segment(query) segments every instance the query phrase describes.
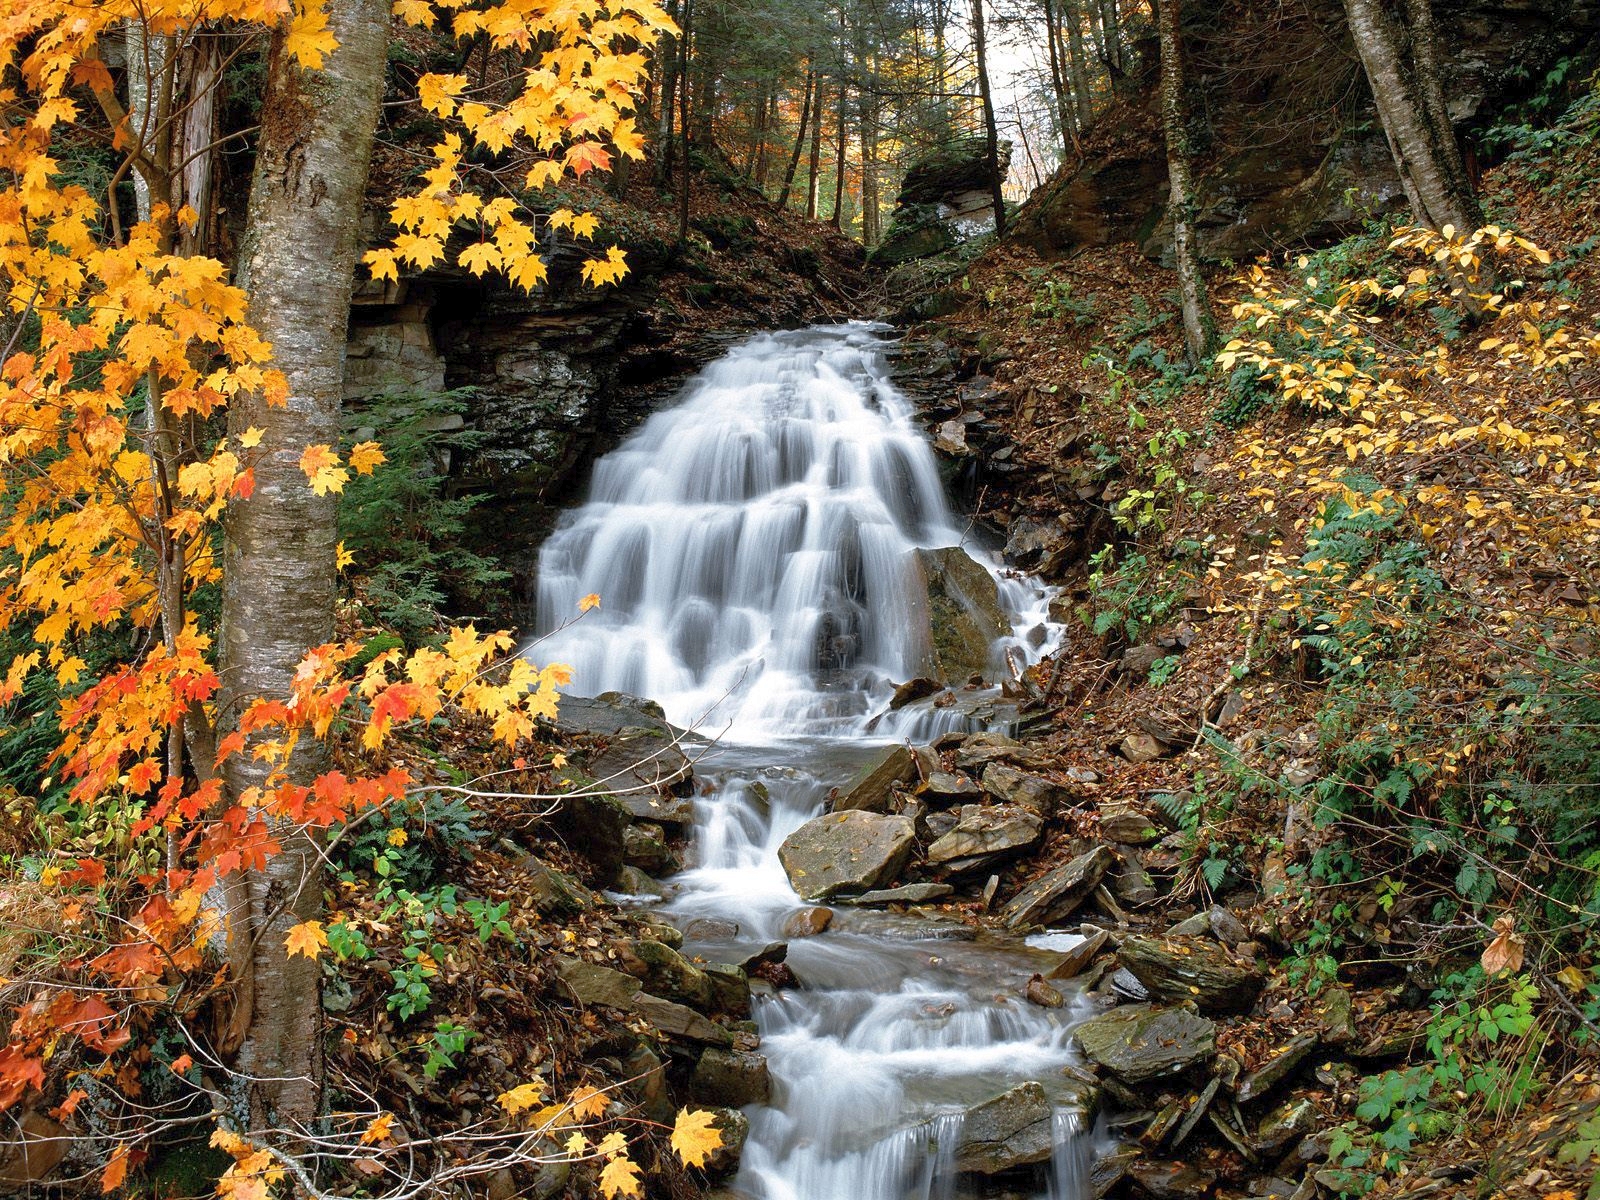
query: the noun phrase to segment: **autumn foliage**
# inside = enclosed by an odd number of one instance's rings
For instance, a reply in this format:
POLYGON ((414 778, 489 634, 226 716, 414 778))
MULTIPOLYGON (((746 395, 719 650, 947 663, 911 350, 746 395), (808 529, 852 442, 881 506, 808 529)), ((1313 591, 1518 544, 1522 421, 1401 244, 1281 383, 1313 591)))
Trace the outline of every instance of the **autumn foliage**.
MULTIPOLYGON (((218 883, 262 867, 290 835, 324 829, 404 796, 414 779, 384 756, 397 729, 459 713, 482 718, 509 745, 553 714, 567 671, 518 657, 511 636, 458 629, 437 647, 370 655, 357 641, 316 647, 301 663, 291 691, 225 710, 203 590, 228 585, 220 555, 229 502, 253 495, 256 456, 271 452, 258 429, 221 437, 219 416, 242 394, 282 404, 286 381, 271 366, 272 348, 245 323, 248 298, 219 260, 176 253, 177 234, 198 220, 194 210, 167 206, 148 130, 132 121, 104 51, 134 21, 151 37, 187 38, 203 27, 280 34, 277 52, 313 72, 338 48, 318 0, 2 1, 0 5, 0 289, 6 311, 0 378, 0 619, 25 650, 0 667, 0 701, 12 701, 42 672, 60 694, 60 740, 50 764, 80 810, 106 809, 121 824, 116 845, 142 847, 136 854, 76 857, 48 866, 39 882, 61 894, 67 921, 53 986, 9 983, 6 1042, 0 1049, 0 1112, 66 1086, 56 1117, 68 1120, 85 1093, 52 1077, 58 1069, 84 1070, 131 1095, 138 1077, 117 1060, 159 1014, 189 1019, 230 994, 212 945, 236 933, 218 883), (61 157, 64 136, 97 121, 156 200, 145 220, 130 220, 112 191, 98 196, 71 180, 61 157), (353 729, 360 769, 298 779, 290 764, 295 744, 353 729), (229 795, 218 768, 238 754, 271 766, 265 785, 229 795)), ((622 4, 399 1, 395 14, 413 26, 443 22, 456 37, 485 37, 519 65, 488 89, 445 75, 422 79, 420 103, 452 123, 418 192, 395 204, 396 242, 367 255, 376 275, 432 265, 451 253, 474 275, 493 271, 530 290, 546 276, 534 246, 547 228, 589 241, 599 232, 594 216, 563 209, 544 217, 526 206, 524 193, 642 153, 630 114, 654 36, 671 22, 650 0, 622 4), (466 165, 472 147, 516 163, 516 174, 466 165)), ((258 1138, 223 1130, 216 1144, 236 1160, 222 1190, 236 1196, 263 1195, 286 1167, 258 1138)), ((323 444, 299 450, 306 488, 325 496, 384 462, 380 447, 364 442, 342 457, 323 444)), ((601 1141, 612 1194, 638 1194, 623 1147, 601 1141)), ((136 1153, 137 1131, 106 1157, 102 1186, 120 1186, 136 1153)), ((616 281, 627 267, 614 246, 584 266, 594 286, 616 281)), ((323 943, 315 920, 292 933, 290 951, 315 954, 323 943)), ((708 1143, 703 1131, 683 1134, 686 1160, 708 1143)), ((380 1116, 359 1140, 368 1146, 384 1141, 380 1116)))

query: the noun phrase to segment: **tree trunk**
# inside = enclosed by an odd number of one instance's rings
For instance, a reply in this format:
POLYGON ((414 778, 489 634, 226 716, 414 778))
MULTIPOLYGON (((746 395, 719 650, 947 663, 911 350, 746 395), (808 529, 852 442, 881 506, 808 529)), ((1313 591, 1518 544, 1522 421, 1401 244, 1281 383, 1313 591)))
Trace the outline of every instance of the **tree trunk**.
POLYGON ((1088 73, 1088 59, 1082 32, 1082 11, 1079 0, 1062 0, 1062 8, 1068 34, 1068 56, 1077 117, 1080 128, 1086 128, 1092 123, 1094 114, 1091 85, 1088 73))
POLYGON ((842 232, 843 202, 846 180, 847 140, 847 88, 842 78, 840 82, 836 116, 838 121, 836 154, 837 164, 831 223, 834 229, 842 232))
POLYGON ((781 190, 775 206, 779 210, 786 209, 801 156, 804 150, 808 125, 810 121, 817 87, 817 75, 814 65, 807 73, 804 81, 801 111, 793 148, 786 170, 781 190))
MULTIPOLYGON (((1461 162, 1451 133, 1447 146, 1428 117, 1421 91, 1408 74, 1400 52, 1398 33, 1379 0, 1343 0, 1352 35, 1369 82, 1386 135, 1416 222, 1438 230, 1449 224, 1459 230, 1472 230, 1481 224, 1481 210, 1467 188, 1464 172, 1452 172, 1451 163, 1461 162)), ((1425 55, 1433 56, 1430 31, 1425 55)), ((1425 29, 1431 31, 1431 12, 1425 29)))
POLYGON ((684 0, 679 41, 679 58, 680 64, 678 88, 680 144, 680 194, 678 198, 678 246, 687 246, 690 214, 691 168, 689 151, 690 141, 690 80, 689 69, 693 40, 694 0, 684 0))
POLYGON ((199 34, 186 52, 183 72, 187 101, 178 136, 177 172, 179 184, 177 202, 192 209, 197 217, 194 225, 178 230, 178 251, 186 257, 210 253, 211 233, 215 216, 213 184, 217 150, 215 145, 221 76, 224 58, 221 35, 208 31, 199 34))
POLYGON ((1170 208, 1186 345, 1191 363, 1197 367, 1215 352, 1216 332, 1196 254, 1192 226, 1194 208, 1187 128, 1181 34, 1182 10, 1181 0, 1160 0, 1158 15, 1160 37, 1161 103, 1170 181, 1170 208))
MULTIPOLYGON (((240 283, 250 292, 249 321, 273 346, 273 365, 288 378, 288 405, 270 408, 259 395, 240 397, 229 410, 230 432, 263 429, 252 497, 230 505, 226 529, 221 649, 226 711, 234 719, 255 697, 285 698, 306 650, 330 641, 334 633, 336 497, 315 495, 298 463, 305 446, 338 441, 347 326, 371 148, 378 120, 390 24, 389 0, 328 0, 330 30, 339 42, 321 71, 302 70, 285 48, 286 29, 273 34, 262 110, 264 115, 240 263, 240 283)), ((318 963, 286 954, 286 931, 322 911, 322 878, 315 846, 286 830, 283 848, 263 870, 246 876, 247 911, 230 910, 229 937, 251 948, 251 978, 242 981, 243 1037, 237 1067, 247 1077, 250 1129, 295 1132, 309 1128, 322 1109, 322 1030, 318 963)), ((265 780, 265 765, 242 753, 227 760, 227 782, 235 798, 265 780)), ((315 739, 303 738, 288 765, 291 778, 306 784, 322 765, 323 749, 315 739)))
POLYGON ((1120 25, 1116 0, 1098 0, 1101 18, 1102 38, 1107 56, 1107 65, 1114 78, 1123 71, 1120 25))
POLYGON ((816 81, 816 92, 808 169, 808 179, 805 215, 808 220, 818 219, 822 136, 826 110, 824 78, 819 74, 816 81))
POLYGON ((879 186, 877 156, 877 116, 873 89, 869 80, 863 83, 859 97, 859 134, 861 154, 862 244, 869 249, 875 247, 880 239, 879 186))
POLYGON ((994 210, 995 229, 997 236, 1003 236, 1005 229, 1005 208, 1003 194, 1003 180, 1000 175, 998 145, 999 138, 988 73, 983 7, 983 0, 972 0, 973 34, 977 73, 986 138, 986 149, 991 180, 991 197, 994 210))
POLYGON ((1074 138, 1076 127, 1075 115, 1072 111, 1070 93, 1063 68, 1059 29, 1053 0, 1043 0, 1049 66, 1056 116, 1060 126, 1060 133, 1063 147, 1074 138))
MULTIPOLYGON (((661 86, 659 90, 659 108, 657 122, 657 142, 659 153, 656 169, 657 186, 666 186, 671 180, 674 156, 674 142, 675 108, 678 80, 681 74, 680 36, 664 35, 658 55, 663 61, 661 86)), ((671 0, 667 7, 669 15, 681 24, 680 18, 684 17, 676 0, 671 0)))
POLYGON ((1406 0, 1407 18, 1410 29, 1414 72, 1428 122, 1445 169, 1450 176, 1452 190, 1466 200, 1475 227, 1483 222, 1481 206, 1477 204, 1471 177, 1466 169, 1443 89, 1437 47, 1437 35, 1431 0, 1406 0))

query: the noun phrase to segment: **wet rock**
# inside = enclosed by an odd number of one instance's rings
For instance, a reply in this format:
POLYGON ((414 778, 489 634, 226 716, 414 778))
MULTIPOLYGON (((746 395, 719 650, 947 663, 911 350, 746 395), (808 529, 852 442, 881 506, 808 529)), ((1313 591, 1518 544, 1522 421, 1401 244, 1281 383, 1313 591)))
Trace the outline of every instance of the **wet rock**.
POLYGON ((944 685, 935 680, 924 677, 918 677, 897 686, 889 702, 889 711, 897 711, 910 704, 933 695, 942 690, 944 685))
POLYGON ((1120 968, 1112 973, 1107 983, 1113 995, 1120 1001, 1127 1002, 1142 1003, 1151 999, 1151 993, 1138 978, 1125 968, 1120 968))
POLYGON ((635 942, 619 944, 616 948, 619 964, 626 973, 640 980, 646 990, 656 995, 701 1009, 711 1008, 713 993, 712 985, 704 971, 684 958, 678 951, 662 942, 651 939, 641 939, 635 942))
POLYGON ((954 889, 951 885, 942 883, 914 883, 890 889, 876 890, 848 899, 846 903, 861 906, 870 906, 896 904, 920 904, 940 900, 953 894, 954 889))
POLYGON ((693 824, 695 817, 695 804, 691 797, 668 794, 639 793, 624 795, 618 798, 633 819, 678 826, 688 826, 693 824))
POLYGON ((1030 1080, 967 1110, 956 1154, 956 1170, 988 1175, 1049 1160, 1053 1144, 1053 1108, 1041 1084, 1030 1080))
POLYGON ((980 869, 1000 860, 1036 848, 1042 840, 1043 824, 1040 815, 1023 807, 1008 805, 981 806, 967 805, 962 807, 955 827, 932 844, 927 851, 928 864, 943 866, 946 871, 957 873, 980 869))
POLYGON ((832 910, 826 907, 814 906, 796 911, 787 918, 781 931, 785 939, 791 940, 815 936, 822 933, 831 925, 834 915, 832 910))
POLYGON ((978 784, 965 775, 936 771, 929 775, 920 795, 930 803, 945 804, 978 800, 984 792, 978 784))
POLYGON ((730 1045, 733 1039, 728 1031, 690 1008, 643 992, 634 998, 633 1011, 653 1024, 663 1033, 671 1037, 713 1045, 730 1045))
POLYGON ((1156 903, 1160 896, 1153 879, 1145 868, 1141 853, 1129 847, 1124 849, 1110 873, 1110 887, 1118 902, 1131 908, 1142 908, 1156 903))
POLYGON ((1099 814, 1099 826, 1102 835, 1108 840, 1116 843, 1139 846, 1155 842, 1163 836, 1163 832, 1149 810, 1137 804, 1123 801, 1109 804, 1102 807, 1099 814))
POLYGON ((1106 1153, 1096 1157, 1090 1169, 1090 1185, 1095 1200, 1102 1200, 1120 1183, 1125 1179, 1131 1166, 1142 1157, 1138 1145, 1117 1145, 1106 1153))
POLYGON ((786 942, 778 941, 769 943, 760 950, 742 960, 737 966, 752 974, 760 965, 781 963, 786 960, 788 947, 786 942))
MULTIPOLYGON (((632 818, 627 808, 612 796, 598 793, 564 795, 548 821, 564 841, 593 865, 595 881, 603 888, 615 885, 625 864, 625 845, 632 818)), ((573 780, 583 787, 587 783, 580 775, 573 780)))
POLYGON ((914 823, 907 817, 852 811, 828 814, 808 822, 788 836, 780 848, 779 857, 794 889, 805 900, 825 900, 837 894, 873 890, 893 879, 906 865, 915 843, 914 823))
POLYGON ((586 1006, 602 1006, 638 1013, 668 1035, 709 1044, 728 1045, 732 1039, 728 1032, 688 1007, 644 992, 641 981, 629 974, 559 955, 556 960, 557 972, 575 1000, 586 1006))
POLYGON ((1061 1008, 1065 1001, 1063 994, 1045 980, 1043 976, 1036 973, 1029 980, 1025 990, 1026 1000, 1038 1006, 1048 1008, 1061 1008))
POLYGON ((1355 1018, 1352 994, 1344 987, 1332 986, 1325 990, 1319 998, 1313 1010, 1319 1020, 1323 1042, 1334 1047, 1346 1046, 1355 1042, 1359 1036, 1355 1018))
POLYGON ((1317 1127, 1321 1117, 1312 1101, 1303 1097, 1295 1097, 1272 1109, 1263 1116, 1258 1124, 1252 1144, 1256 1152, 1265 1156, 1276 1155, 1317 1127))
POLYGON ((1124 674, 1139 679, 1147 677, 1154 663, 1167 655, 1167 651, 1155 644, 1142 644, 1131 647, 1124 651, 1119 661, 1119 668, 1124 674))
POLYGON ((993 577, 958 546, 915 551, 926 589, 913 589, 912 613, 908 614, 911 630, 926 630, 925 674, 952 684, 964 682, 973 674, 987 675, 994 641, 1012 632, 993 577))
POLYGON ((1130 1165, 1127 1174, 1155 1200, 1191 1200, 1195 1197, 1209 1194, 1217 1179, 1215 1172, 1188 1163, 1143 1160, 1130 1165))
POLYGON ((613 887, 616 892, 623 895, 649 897, 662 900, 668 893, 667 887, 645 872, 634 866, 624 865, 619 872, 618 877, 613 887))
POLYGON ((684 933, 687 938, 698 941, 721 941, 732 940, 738 936, 741 928, 738 922, 729 919, 708 917, 692 920, 684 927, 684 933))
POLYGON ((904 745, 888 747, 857 772, 850 782, 841 788, 830 806, 834 812, 859 810, 882 813, 887 811, 894 786, 914 778, 916 771, 915 759, 911 750, 904 745))
POLYGON ((1050 781, 998 763, 991 763, 984 770, 981 781, 983 790, 1001 802, 1025 808, 1048 819, 1053 816, 1064 798, 1061 789, 1050 781))
POLYGON ((668 1089, 665 1063, 649 1045, 640 1042, 622 1062, 625 1092, 653 1120, 672 1121, 674 1108, 668 1089))
POLYGON ((699 1104, 737 1108, 768 1101, 771 1093, 771 1079, 766 1057, 756 1052, 708 1046, 701 1054, 690 1080, 690 1099, 699 1104))
POLYGON ((1125 1083, 1133 1085, 1181 1073, 1215 1056, 1215 1024, 1187 1008, 1139 1004, 1123 1006, 1081 1024, 1073 1035, 1089 1059, 1125 1083))
POLYGON ((1237 946, 1249 940, 1250 934, 1243 922, 1229 910, 1217 904, 1209 910, 1210 931, 1216 939, 1230 946, 1237 946))
POLYGON ((567 874, 549 866, 535 855, 529 854, 519 859, 517 864, 528 899, 541 915, 558 917, 573 916, 592 908, 601 901, 597 895, 567 874))
POLYGON ((1078 856, 1034 881, 1009 901, 1000 912, 1007 926, 1014 929, 1030 925, 1046 925, 1063 919, 1075 911, 1094 890, 1116 859, 1115 853, 1105 846, 1099 846, 1078 856))
POLYGON ((69 1129, 34 1109, 28 1109, 18 1117, 14 1115, 7 1120, 5 1131, 0 1134, 0 1185, 7 1189, 7 1194, 34 1194, 33 1185, 43 1180, 66 1156, 75 1141, 69 1129))
POLYGON ((658 725, 624 727, 611 735, 603 747, 580 759, 582 772, 609 790, 636 796, 669 792, 686 783, 692 776, 692 766, 678 746, 678 735, 663 723, 658 725))
POLYGON ((1204 1012, 1241 1012, 1250 1009, 1266 980, 1255 966, 1241 963, 1218 944, 1201 938, 1161 938, 1136 936, 1125 939, 1119 949, 1119 960, 1156 998, 1193 1001, 1204 1012))
POLYGON ((1034 769, 1049 769, 1052 764, 1046 755, 1029 749, 1011 737, 1000 733, 984 732, 964 736, 956 749, 956 763, 961 769, 971 770, 999 760, 1034 769))
POLYGON ((1313 1032, 1296 1036, 1272 1052, 1268 1060, 1241 1080, 1236 1093, 1239 1103, 1247 1103, 1266 1094, 1286 1079, 1303 1060, 1317 1048, 1320 1039, 1313 1032))
POLYGON ((704 1168, 709 1176, 724 1176, 733 1172, 737 1167, 749 1134, 749 1121, 739 1109, 726 1107, 713 1110, 715 1115, 714 1124, 722 1136, 722 1145, 708 1157, 704 1168))
POLYGON ((1109 940, 1109 934, 1104 930, 1099 930, 1085 938, 1083 942, 1066 952, 1046 976, 1050 980, 1062 981, 1072 979, 1080 975, 1106 945, 1109 940))
POLYGON ((1004 552, 1007 561, 1024 569, 1048 576, 1058 573, 1074 548, 1067 527, 1058 517, 1039 520, 1028 517, 1022 517, 1013 521, 1007 530, 1007 539, 1004 552))
POLYGON ((1211 935, 1212 929, 1210 911, 1201 911, 1181 920, 1167 929, 1165 937, 1195 937, 1211 935))
POLYGON ((718 1012, 742 1019, 749 1015, 751 1004, 751 989, 746 971, 739 966, 719 963, 707 963, 702 968, 711 984, 712 994, 712 1008, 718 1012))
POLYGON ((682 863, 678 856, 667 843, 664 832, 661 827, 652 823, 635 823, 627 827, 624 836, 624 864, 657 876, 674 873, 682 868, 682 863))

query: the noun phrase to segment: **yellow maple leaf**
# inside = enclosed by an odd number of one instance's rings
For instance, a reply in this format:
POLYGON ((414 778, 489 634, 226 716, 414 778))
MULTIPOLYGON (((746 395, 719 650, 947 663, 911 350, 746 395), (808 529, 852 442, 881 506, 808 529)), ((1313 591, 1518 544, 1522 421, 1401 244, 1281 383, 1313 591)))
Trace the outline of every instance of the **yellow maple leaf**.
POLYGON ((598 227, 599 219, 592 211, 572 216, 569 224, 570 230, 574 236, 587 239, 592 238, 598 227))
POLYGON ((579 1131, 574 1131, 563 1144, 563 1148, 571 1157, 576 1158, 584 1155, 588 1147, 587 1138, 579 1131))
POLYGON ((463 249, 458 256, 458 264, 467 269, 475 276, 480 277, 488 270, 500 267, 503 261, 502 251, 491 242, 477 242, 463 249))
POLYGON ((584 280, 594 287, 598 288, 617 281, 627 273, 626 258, 625 252, 618 247, 612 246, 607 250, 605 259, 591 259, 584 262, 581 273, 584 280))
POLYGON ((528 1110, 540 1102, 545 1092, 545 1086, 542 1081, 534 1080, 499 1094, 497 1100, 501 1107, 510 1113, 515 1114, 528 1110))
POLYGON ((678 1113, 670 1139, 672 1146, 686 1166, 695 1167, 704 1165, 711 1153, 723 1146, 722 1133, 712 1125, 715 1119, 714 1113, 704 1110, 693 1110, 683 1109, 678 1113))
POLYGON ((387 460, 378 443, 373 441, 364 441, 355 445, 347 457, 348 465, 360 475, 369 475, 374 468, 387 460))
POLYGON ((576 1089, 572 1094, 569 1101, 573 1114, 580 1120, 589 1120, 599 1116, 603 1113, 608 1103, 608 1098, 603 1091, 587 1086, 576 1089))
POLYGON ((394 1119, 391 1113, 380 1113, 368 1126, 361 1136, 360 1141, 362 1145, 373 1145, 390 1139, 394 1119))
POLYGON ((340 540, 336 546, 336 570, 341 572, 348 568, 354 561, 354 555, 347 550, 344 541, 340 540))
POLYGON ((301 456, 300 465, 315 493, 321 495, 340 492, 349 478, 349 473, 340 467, 338 456, 325 444, 308 446, 301 456))
POLYGON ((311 920, 293 926, 287 933, 286 942, 288 956, 302 955, 314 960, 319 956, 321 950, 327 947, 328 940, 321 921, 311 920))
POLYGON ((252 426, 238 436, 238 440, 242 448, 248 449, 257 447, 263 436, 263 430, 252 426))
POLYGON ((600 594, 592 593, 585 596, 580 600, 578 605, 580 612, 587 612, 600 606, 601 602, 600 594))
POLYGON ((612 1159, 601 1172, 599 1183, 602 1193, 610 1200, 620 1197, 642 1197, 642 1191, 639 1180, 640 1171, 636 1164, 626 1157, 619 1156, 612 1159))
POLYGON ((331 32, 327 14, 315 0, 296 4, 296 14, 291 23, 285 44, 286 51, 294 56, 304 68, 320 71, 324 64, 324 56, 338 47, 338 40, 331 32))
POLYGON ((434 14, 432 5, 425 0, 394 0, 392 8, 393 14, 406 24, 418 27, 431 27, 434 23, 434 14))

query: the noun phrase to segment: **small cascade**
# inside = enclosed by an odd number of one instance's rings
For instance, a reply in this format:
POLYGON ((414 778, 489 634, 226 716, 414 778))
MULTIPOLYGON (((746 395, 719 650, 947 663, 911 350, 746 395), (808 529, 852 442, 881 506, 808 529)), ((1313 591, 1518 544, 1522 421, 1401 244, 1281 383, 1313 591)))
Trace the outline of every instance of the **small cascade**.
MULTIPOLYGON (((992 576, 1013 634, 995 638, 990 661, 997 678, 1008 654, 1030 663, 1038 653, 1047 592, 1031 580, 1005 577, 994 558, 966 545, 942 495, 934 457, 888 377, 878 333, 860 324, 757 337, 706 370, 675 409, 658 414, 596 469, 592 499, 565 519, 541 553, 539 660, 570 663, 580 693, 624 691, 660 702, 671 720, 719 741, 695 768, 700 787, 691 868, 677 875, 661 914, 686 931, 685 953, 732 963, 783 937, 784 923, 801 905, 777 857, 785 837, 823 811, 829 793, 887 741, 927 740, 964 719, 924 703, 883 718, 894 685, 924 672, 929 634, 914 623, 917 551, 960 546, 992 576), (587 593, 601 595, 601 609, 562 629, 587 593)), ((827 933, 790 942, 787 963, 803 986, 759 997, 754 1011, 774 1085, 770 1104, 754 1105, 735 1189, 752 1200, 968 1200, 982 1190, 957 1168, 968 1110, 1024 1082, 1036 1081, 1057 1107, 1055 1161, 1033 1167, 1040 1199, 1077 1200, 1081 1147, 1071 1030, 1090 1010, 1069 985, 1069 1004, 1053 1011, 1024 1002, 1020 988, 1049 959, 1019 941, 974 940, 963 926, 838 906, 827 933)))
MULTIPOLYGON (((912 408, 891 384, 880 337, 866 324, 758 336, 704 371, 676 407, 659 413, 596 466, 590 499, 568 514, 540 553, 537 656, 572 666, 576 687, 591 695, 614 690, 656 699, 675 723, 745 742, 858 732, 883 709, 894 685, 927 672, 928 631, 911 627, 920 570, 914 551, 964 544, 942 493, 936 460, 913 420, 912 408), (563 629, 588 594, 601 596, 601 609, 563 629)), ((1043 619, 1044 590, 1028 581, 1002 577, 995 556, 968 549, 994 576, 1021 629, 1037 627, 1043 619)), ((1015 654, 1032 655, 1017 638, 992 648, 997 670, 1013 641, 1015 654)), ((926 737, 945 714, 922 713, 916 733, 926 737)))
POLYGON ((1053 1148, 1049 1200, 1093 1200, 1094 1192, 1091 1176, 1093 1161, 1093 1136, 1081 1110, 1057 1109, 1053 1117, 1053 1148))

